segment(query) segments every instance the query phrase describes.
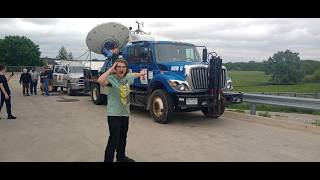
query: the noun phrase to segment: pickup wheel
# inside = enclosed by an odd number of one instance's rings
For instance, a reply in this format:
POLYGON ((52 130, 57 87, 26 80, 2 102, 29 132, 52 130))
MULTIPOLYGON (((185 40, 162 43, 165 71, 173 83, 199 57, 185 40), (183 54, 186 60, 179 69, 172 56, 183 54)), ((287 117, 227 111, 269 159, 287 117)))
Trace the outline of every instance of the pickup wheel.
POLYGON ((71 88, 71 86, 69 82, 67 85, 67 93, 69 96, 73 96, 74 94, 74 92, 71 88))
POLYGON ((57 92, 57 88, 59 87, 55 86, 53 88, 53 92, 57 92))
POLYGON ((221 111, 219 114, 215 115, 208 114, 208 109, 206 108, 202 109, 203 114, 207 117, 210 118, 217 118, 223 114, 225 110, 226 102, 225 98, 221 96, 221 100, 220 103, 221 101, 220 105, 221 111))
POLYGON ((152 92, 152 94, 150 96, 151 100, 150 103, 150 114, 155 121, 159 123, 164 124, 168 122, 173 112, 173 103, 171 98, 167 92, 161 89, 159 89, 152 92))
POLYGON ((100 86, 96 84, 93 84, 91 90, 91 98, 94 104, 99 105, 100 105, 107 101, 106 97, 105 95, 101 95, 100 92, 100 86))

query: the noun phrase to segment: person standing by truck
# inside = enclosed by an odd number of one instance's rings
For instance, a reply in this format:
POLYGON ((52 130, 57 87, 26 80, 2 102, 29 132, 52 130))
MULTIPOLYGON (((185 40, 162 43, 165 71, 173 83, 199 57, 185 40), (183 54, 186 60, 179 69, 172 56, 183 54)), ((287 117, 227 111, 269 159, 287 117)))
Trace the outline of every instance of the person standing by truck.
POLYGON ((27 69, 23 69, 23 73, 21 74, 19 82, 20 84, 22 83, 23 92, 23 96, 30 96, 29 91, 29 89, 31 81, 31 76, 28 72, 27 69))
POLYGON ((1 97, 0 104, 0 112, 3 106, 4 102, 6 103, 6 107, 7 113, 8 114, 7 119, 16 119, 16 117, 12 115, 11 108, 11 92, 8 83, 13 75, 13 73, 9 76, 8 81, 4 74, 6 70, 5 66, 1 65, 0 66, 0 92, 1 94, 0 99, 1 97))
POLYGON ((48 68, 47 70, 48 82, 49 92, 52 92, 53 88, 53 72, 52 68, 48 68))
POLYGON ((47 96, 49 96, 48 82, 48 78, 46 66, 45 68, 44 66, 43 70, 40 75, 40 81, 42 84, 42 91, 43 89, 42 95, 47 96))
POLYGON ((113 162, 115 151, 117 151, 117 162, 134 162, 134 160, 129 158, 125 155, 126 141, 129 124, 130 102, 129 104, 130 85, 133 84, 135 78, 146 75, 143 73, 130 73, 129 70, 127 61, 123 59, 117 59, 111 68, 104 73, 98 78, 98 82, 103 86, 108 86, 108 96, 107 113, 107 117, 110 135, 108 141, 105 151, 105 155, 104 162, 113 162))
POLYGON ((33 95, 33 92, 36 96, 37 94, 37 86, 39 78, 39 73, 34 67, 30 73, 31 77, 30 90, 31 95, 33 95))

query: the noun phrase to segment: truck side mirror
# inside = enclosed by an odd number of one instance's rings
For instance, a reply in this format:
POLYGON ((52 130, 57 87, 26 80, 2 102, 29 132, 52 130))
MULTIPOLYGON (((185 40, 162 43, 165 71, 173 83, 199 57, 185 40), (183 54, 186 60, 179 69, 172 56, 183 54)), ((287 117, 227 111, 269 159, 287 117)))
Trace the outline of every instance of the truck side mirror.
POLYGON ((205 47, 202 52, 202 56, 203 62, 207 62, 207 50, 205 47))

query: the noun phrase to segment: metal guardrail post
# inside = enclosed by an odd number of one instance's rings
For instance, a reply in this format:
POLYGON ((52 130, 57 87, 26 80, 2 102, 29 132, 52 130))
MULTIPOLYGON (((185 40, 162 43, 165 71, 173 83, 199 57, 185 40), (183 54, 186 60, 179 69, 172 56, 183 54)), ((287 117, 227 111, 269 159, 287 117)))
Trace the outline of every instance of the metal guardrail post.
POLYGON ((252 115, 256 115, 256 104, 255 103, 251 103, 250 106, 250 114, 252 115))

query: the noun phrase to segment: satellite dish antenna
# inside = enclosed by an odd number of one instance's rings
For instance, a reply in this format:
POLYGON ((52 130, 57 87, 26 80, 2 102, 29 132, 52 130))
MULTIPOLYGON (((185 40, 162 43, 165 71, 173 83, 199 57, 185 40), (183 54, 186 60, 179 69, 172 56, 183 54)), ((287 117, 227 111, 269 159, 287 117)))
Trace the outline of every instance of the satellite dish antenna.
POLYGON ((108 22, 110 23, 105 23, 98 25, 91 30, 87 35, 86 40, 86 44, 89 49, 90 50, 98 54, 103 54, 102 49, 105 48, 108 50, 114 48, 122 49, 121 48, 128 43, 130 31, 127 27, 119 23, 113 22, 108 22))

